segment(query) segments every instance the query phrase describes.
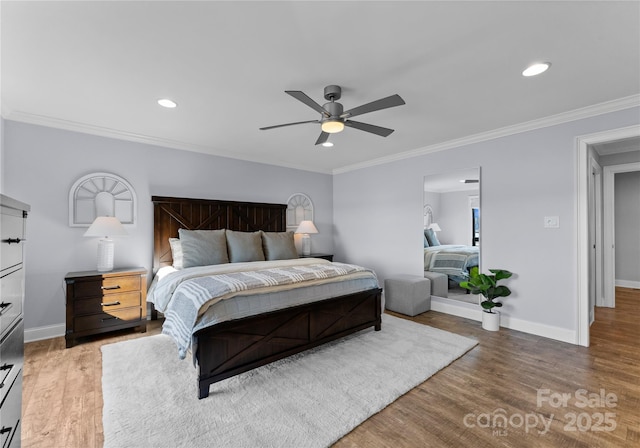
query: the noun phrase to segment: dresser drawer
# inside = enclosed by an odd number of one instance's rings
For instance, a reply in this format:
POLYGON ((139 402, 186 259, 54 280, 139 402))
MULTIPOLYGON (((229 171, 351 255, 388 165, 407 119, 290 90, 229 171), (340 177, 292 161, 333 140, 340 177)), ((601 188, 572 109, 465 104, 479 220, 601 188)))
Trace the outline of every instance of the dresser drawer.
POLYGON ((142 311, 141 307, 136 307, 119 310, 115 310, 111 312, 77 317, 74 318, 74 330, 77 332, 88 330, 96 330, 124 324, 128 322, 139 321, 142 319, 142 311))
POLYGON ((141 287, 141 275, 133 276, 109 277, 102 279, 83 281, 76 281, 74 285, 74 298, 98 297, 109 294, 117 294, 130 291, 139 291, 141 287))
MULTIPOLYGON (((14 383, 22 370, 23 364, 24 328, 22 319, 2 340, 0 344, 0 403, 5 403, 8 394, 10 390, 9 386, 14 383)), ((4 405, 0 413, 3 424, 4 422, 4 405)))
POLYGON ((0 257, 0 272, 4 270, 22 263, 23 257, 23 245, 22 240, 24 240, 24 219, 22 213, 16 210, 8 209, 3 208, 0 217, 1 240, 0 257))
POLYGON ((20 447, 21 443, 21 431, 22 375, 18 375, 14 380, 12 384, 7 384, 8 393, 0 408, 0 446, 9 448, 14 447, 20 447))
POLYGON ((24 271, 20 265, 12 269, 7 269, 0 278, 0 337, 2 337, 6 331, 22 314, 24 283, 24 271))
POLYGON ((75 300, 73 305, 74 309, 74 314, 77 316, 87 314, 92 314, 105 312, 110 313, 111 311, 131 307, 141 307, 141 295, 139 291, 134 291, 134 292, 110 294, 106 295, 103 297, 97 297, 79 300, 75 300))

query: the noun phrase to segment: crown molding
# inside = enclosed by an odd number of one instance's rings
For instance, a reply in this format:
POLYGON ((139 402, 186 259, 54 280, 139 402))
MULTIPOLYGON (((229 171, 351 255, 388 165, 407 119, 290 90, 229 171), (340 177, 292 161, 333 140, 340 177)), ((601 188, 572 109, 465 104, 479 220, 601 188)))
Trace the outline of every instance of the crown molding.
POLYGON ((593 105, 554 115, 472 135, 405 152, 339 168, 333 170, 332 174, 339 174, 410 158, 463 146, 482 142, 520 133, 548 127, 569 122, 640 106, 640 94, 630 96, 593 105))
POLYGON ((626 97, 609 101, 530 121, 468 136, 404 152, 330 170, 319 170, 280 161, 276 163, 268 163, 259 159, 235 154, 231 154, 209 147, 192 143, 160 138, 66 120, 45 116, 3 109, 2 114, 5 119, 15 121, 105 137, 164 147, 201 153, 251 162, 325 174, 339 174, 441 151, 533 130, 640 106, 640 94, 626 97))
POLYGON ((168 148, 183 150, 250 162, 325 174, 332 174, 331 170, 315 170, 306 166, 302 166, 279 161, 278 163, 268 163, 257 158, 227 153, 211 147, 180 141, 155 137, 142 134, 138 134, 120 130, 46 116, 15 111, 3 111, 3 119, 58 129, 139 143, 168 148))

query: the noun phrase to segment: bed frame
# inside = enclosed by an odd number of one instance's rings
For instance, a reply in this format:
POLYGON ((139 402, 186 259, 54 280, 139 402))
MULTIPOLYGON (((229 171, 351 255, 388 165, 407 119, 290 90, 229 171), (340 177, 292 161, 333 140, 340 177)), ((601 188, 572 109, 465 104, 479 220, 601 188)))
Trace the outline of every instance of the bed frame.
MULTIPOLYGON (((207 398, 211 384, 311 348, 373 326, 377 332, 381 327, 381 289, 375 288, 370 290, 222 323, 200 330, 196 333, 197 343, 195 355, 197 360, 199 398, 207 398)), ((172 265, 172 257, 168 238, 178 237, 178 229, 201 230, 227 229, 252 232, 260 230, 280 232, 286 230, 286 205, 152 196, 154 211, 154 275, 162 266, 172 265)))

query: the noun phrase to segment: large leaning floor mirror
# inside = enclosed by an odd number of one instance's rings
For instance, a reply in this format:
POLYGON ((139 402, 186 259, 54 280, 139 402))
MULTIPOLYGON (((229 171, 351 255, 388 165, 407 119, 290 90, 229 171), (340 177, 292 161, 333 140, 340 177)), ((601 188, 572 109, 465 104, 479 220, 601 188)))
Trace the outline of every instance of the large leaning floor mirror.
POLYGON ((425 176, 424 181, 424 276, 432 281, 432 295, 470 303, 478 303, 478 297, 467 293, 467 291, 459 286, 459 282, 467 279, 470 267, 479 266, 481 237, 480 218, 480 168, 472 168, 425 176))

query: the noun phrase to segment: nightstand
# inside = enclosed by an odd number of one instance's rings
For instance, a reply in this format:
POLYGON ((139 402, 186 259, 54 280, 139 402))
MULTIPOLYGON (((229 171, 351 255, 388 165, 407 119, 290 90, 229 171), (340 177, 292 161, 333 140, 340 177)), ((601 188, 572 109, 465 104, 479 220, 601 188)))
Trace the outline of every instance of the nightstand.
POLYGON ((310 255, 299 255, 300 258, 318 258, 325 259, 332 262, 333 260, 333 254, 312 253, 311 253, 310 255))
POLYGON ((133 327, 140 327, 140 332, 146 332, 146 280, 147 272, 144 267, 115 269, 108 272, 88 271, 68 273, 65 278, 66 288, 66 331, 65 336, 67 348, 74 346, 78 338, 133 327))

